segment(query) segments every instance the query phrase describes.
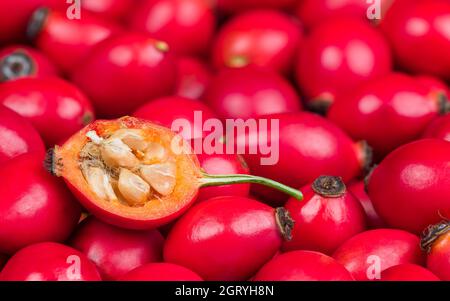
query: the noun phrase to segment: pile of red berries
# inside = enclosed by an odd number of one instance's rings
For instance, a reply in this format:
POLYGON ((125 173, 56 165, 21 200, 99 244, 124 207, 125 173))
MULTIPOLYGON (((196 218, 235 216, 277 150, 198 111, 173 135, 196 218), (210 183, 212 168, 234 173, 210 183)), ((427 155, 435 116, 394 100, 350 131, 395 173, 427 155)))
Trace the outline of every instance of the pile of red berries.
POLYGON ((226 280, 322 280, 450 281, 450 0, 437 0, 343 0, 81 0, 68 4, 59 0, 4 0, 0 1, 0 251, 0 280, 153 280, 173 281, 226 280), (243 149, 243 153, 200 151, 194 146, 216 139, 215 149, 243 149), (228 133, 226 125, 229 120, 241 121, 245 130, 228 133), (226 132, 222 138, 212 134, 218 122, 226 132), (266 163, 268 147, 276 153, 274 162, 266 163), (251 127, 264 121, 273 122, 270 127, 251 127), (186 127, 175 126, 181 119, 186 127))

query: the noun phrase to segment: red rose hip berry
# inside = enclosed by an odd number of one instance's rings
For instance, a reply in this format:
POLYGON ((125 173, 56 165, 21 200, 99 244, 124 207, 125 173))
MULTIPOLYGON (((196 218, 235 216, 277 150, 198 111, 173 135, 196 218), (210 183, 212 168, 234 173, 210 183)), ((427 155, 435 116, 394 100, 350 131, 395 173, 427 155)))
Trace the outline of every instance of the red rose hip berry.
POLYGON ((348 191, 345 185, 339 177, 327 176, 321 176, 315 180, 312 184, 301 189, 305 199, 301 202, 294 199, 288 200, 284 207, 295 222, 292 234, 292 239, 283 243, 283 250, 308 250, 321 252, 330 255, 344 242, 359 233, 364 231, 366 226, 365 215, 363 208, 356 198, 348 191))
POLYGON ((427 258, 426 265, 428 269, 438 276, 441 280, 450 281, 450 223, 449 220, 430 226, 424 231, 421 242, 422 249, 427 252, 427 258))
POLYGON ((83 64, 73 71, 72 78, 75 84, 87 94, 99 115, 109 117, 116 117, 128 114, 149 100, 166 95, 171 94, 175 88, 176 74, 175 60, 168 51, 168 47, 166 43, 138 34, 125 34, 110 39, 96 46, 86 58, 83 64))
POLYGON ((411 263, 420 265, 424 263, 424 255, 421 251, 420 246, 420 239, 415 235, 405 231, 393 229, 377 229, 360 233, 351 238, 340 246, 333 255, 336 260, 347 268, 352 274, 355 279, 363 281, 372 280, 380 280, 382 272, 390 267, 406 263, 411 263))
POLYGON ((368 228, 374 229, 379 228, 385 228, 386 226, 385 222, 379 216, 374 207, 372 202, 367 194, 365 187, 365 183, 362 179, 361 181, 354 181, 348 185, 348 189, 359 201, 363 207, 366 214, 366 219, 368 228))
POLYGON ((93 109, 91 104, 84 94, 74 85, 61 79, 53 78, 23 78, 12 81, 8 81, 0 85, 0 103, 16 112, 30 121, 39 132, 46 143, 50 145, 61 142, 92 121, 94 117, 93 109))
POLYGON ((205 0, 144 0, 138 5, 130 16, 130 28, 137 31, 147 33, 154 38, 166 41, 175 53, 183 55, 195 55, 204 54, 208 48, 214 32, 216 20, 211 1, 205 0))
POLYGON ((150 262, 157 262, 162 260, 162 250, 164 239, 160 233, 156 230, 142 231, 135 231, 118 228, 104 223, 92 217, 88 217, 81 222, 71 239, 70 245, 84 254, 92 261, 96 264, 103 280, 117 280, 130 271, 140 266, 150 262))
POLYGON ((430 271, 423 267, 415 264, 402 264, 400 265, 394 266, 387 269, 381 273, 381 280, 384 281, 439 281, 440 279, 430 271))
POLYGON ((13 111, 0 104, 0 164, 1 164, 13 158, 25 153, 36 153, 43 156, 45 152, 44 144, 39 134, 28 121, 13 111))
POLYGON ((450 142, 436 139, 426 139, 410 143, 397 149, 386 157, 374 170, 368 180, 368 194, 381 218, 391 227, 402 229, 415 233, 421 233, 427 226, 439 222, 443 217, 450 218, 450 200, 448 196, 450 192, 450 142))
POLYGON ((448 26, 450 19, 450 4, 448 1, 436 0, 430 0, 426 1, 397 1, 388 12, 381 23, 381 28, 390 41, 394 51, 398 63, 404 68, 412 72, 434 75, 449 80, 450 78, 450 57, 448 54, 450 51, 450 26, 448 26))
POLYGON ((379 160, 398 147, 419 138, 428 125, 441 114, 446 112, 447 100, 432 92, 426 87, 418 83, 416 79, 402 74, 390 74, 362 85, 353 92, 342 94, 331 107, 328 113, 328 118, 344 130, 354 139, 365 139, 374 150, 376 156, 379 160))
POLYGON ((100 281, 101 279, 95 265, 84 255, 80 252, 70 247, 61 244, 49 242, 44 242, 29 246, 19 251, 10 258, 0 275, 0 280, 5 281, 100 281))
POLYGON ((45 8, 38 8, 34 13, 29 23, 27 31, 28 37, 32 40, 36 47, 46 54, 59 68, 65 72, 69 72, 84 64, 84 60, 86 56, 93 48, 98 43, 110 37, 118 34, 122 30, 117 26, 92 16, 84 10, 82 18, 78 19, 69 19, 65 12, 52 10, 45 8))
POLYGON ((254 281, 352 281, 353 279, 350 273, 346 270, 344 266, 337 262, 332 258, 319 252, 307 251, 292 251, 276 256, 262 267, 252 279, 254 281))
POLYGON ((248 67, 237 69, 224 69, 213 79, 208 88, 204 97, 208 105, 223 119, 236 119, 241 118, 245 120, 258 117, 263 115, 292 112, 296 112, 301 110, 301 102, 294 88, 283 77, 272 71, 253 67, 248 67))
POLYGON ((300 46, 302 38, 302 31, 300 25, 286 15, 280 12, 268 10, 257 10, 241 14, 233 18, 224 25, 218 33, 212 49, 212 64, 219 69, 225 67, 239 68, 250 65, 262 67, 267 67, 273 70, 287 73, 291 70, 297 50, 300 46))
POLYGON ((218 197, 198 204, 186 213, 173 227, 167 238, 164 250, 164 261, 182 265, 196 272, 205 280, 245 280, 250 278, 262 265, 273 257, 280 248, 284 235, 288 238, 292 221, 284 209, 276 209, 252 199, 241 197, 218 197))
POLYGON ((57 75, 58 73, 52 62, 44 55, 40 52, 30 47, 21 45, 11 45, 0 50, 0 82, 11 80, 23 77, 52 77, 57 75))
POLYGON ((194 99, 201 99, 204 94, 206 89, 211 81, 212 74, 207 65, 201 61, 195 58, 187 57, 182 57, 177 59, 177 78, 176 85, 175 94, 182 97, 194 99))
POLYGON ((325 22, 313 30, 299 50, 299 56, 296 67, 296 74, 299 87, 306 95, 309 106, 315 110, 322 112, 326 110, 339 93, 351 90, 358 85, 388 73, 391 69, 391 56, 389 46, 382 34, 365 22, 350 18, 336 18, 325 22))
POLYGON ((53 241, 60 242, 67 239, 75 227, 80 217, 80 208, 62 182, 48 174, 42 166, 43 157, 32 154, 24 154, 9 161, 0 168, 0 176, 3 180, 3 184, 0 188, 2 199, 0 206, 0 248, 1 253, 11 254, 21 248, 34 243, 46 241, 53 241))

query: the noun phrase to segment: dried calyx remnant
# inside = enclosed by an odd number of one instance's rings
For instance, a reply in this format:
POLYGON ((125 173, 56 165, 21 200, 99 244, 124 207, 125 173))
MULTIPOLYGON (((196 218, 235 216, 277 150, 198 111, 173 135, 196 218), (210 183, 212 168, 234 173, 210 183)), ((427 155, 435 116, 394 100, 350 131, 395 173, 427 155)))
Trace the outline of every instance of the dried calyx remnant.
POLYGON ((94 130, 85 133, 89 140, 80 151, 80 168, 84 177, 92 191, 100 198, 107 201, 124 203, 134 207, 142 206, 152 199, 171 194, 175 188, 177 168, 175 162, 170 158, 168 150, 161 144, 146 140, 143 130, 135 129, 119 129, 107 137, 100 137, 94 130))

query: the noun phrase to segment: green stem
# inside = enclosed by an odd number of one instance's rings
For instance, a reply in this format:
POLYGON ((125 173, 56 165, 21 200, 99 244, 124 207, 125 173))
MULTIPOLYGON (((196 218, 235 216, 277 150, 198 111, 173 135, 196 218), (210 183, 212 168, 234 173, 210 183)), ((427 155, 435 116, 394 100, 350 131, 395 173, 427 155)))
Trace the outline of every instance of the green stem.
POLYGON ((201 187, 218 186, 222 185, 239 184, 247 183, 258 184, 272 188, 276 189, 289 195, 299 200, 303 200, 303 194, 298 190, 285 185, 270 179, 265 178, 251 175, 240 174, 232 175, 212 175, 203 173, 203 177, 200 181, 201 187))

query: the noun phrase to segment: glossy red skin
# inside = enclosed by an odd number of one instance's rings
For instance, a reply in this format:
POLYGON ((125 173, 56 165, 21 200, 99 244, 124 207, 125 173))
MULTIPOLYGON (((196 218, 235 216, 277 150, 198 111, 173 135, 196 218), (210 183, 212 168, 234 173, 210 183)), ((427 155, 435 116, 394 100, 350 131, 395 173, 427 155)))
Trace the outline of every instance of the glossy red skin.
POLYGON ((450 99, 450 89, 446 84, 445 82, 440 79, 439 78, 427 75, 420 75, 415 77, 418 82, 422 85, 426 86, 433 93, 437 93, 441 95, 442 97, 442 95, 448 99, 450 99))
POLYGON ((264 8, 269 9, 286 9, 293 8, 297 2, 301 0, 217 0, 217 9, 221 12, 230 13, 234 13, 233 14, 254 9, 260 9, 264 8))
MULTIPOLYGON (((270 115, 261 118, 268 119, 269 127, 272 119, 279 120, 279 133, 272 134, 270 127, 265 132, 263 128, 256 130, 258 134, 253 130, 247 134, 236 138, 235 144, 247 150, 249 145, 255 145, 266 144, 264 139, 255 139, 259 137, 266 137, 272 145, 279 145, 279 161, 273 165, 261 165, 261 158, 269 157, 260 153, 250 155, 248 151, 243 156, 253 174, 270 178, 293 187, 300 187, 312 182, 321 175, 333 175, 342 177, 345 183, 361 173, 363 165, 360 150, 356 144, 340 129, 327 120, 315 114, 304 112, 297 113, 290 113, 270 115), (251 137, 250 142, 246 141, 248 137, 251 137)), ((285 195, 266 188, 255 187, 256 193, 271 203, 279 204, 287 199, 285 195)))
POLYGON ((29 246, 17 252, 7 263, 0 275, 0 281, 101 281, 100 276, 94 264, 82 253, 70 247, 58 243, 44 242, 29 246))
MULTIPOLYGON (((200 153, 202 154, 197 154, 201 167, 206 173, 211 174, 248 174, 250 173, 249 169, 243 159, 243 158, 238 155, 232 154, 212 154, 200 153)), ((250 188, 250 184, 236 184, 232 185, 226 185, 200 188, 198 197, 197 198, 197 202, 204 201, 214 197, 227 196, 240 196, 244 197, 249 195, 250 188)))
MULTIPOLYGON (((0 49, 0 62, 9 56, 17 53, 21 53, 26 55, 31 61, 33 65, 33 73, 26 77, 53 77, 58 75, 58 71, 54 65, 44 54, 37 50, 28 46, 22 45, 11 45, 0 49)), ((0 73, 0 82, 2 77, 0 73)))
POLYGON ((79 130, 94 118, 92 105, 83 93, 71 83, 55 78, 23 78, 3 83, 0 87, 0 103, 16 112, 30 121, 40 134, 47 145, 54 145, 64 140, 79 130))
MULTIPOLYGON (((297 15, 306 27, 311 28, 320 24, 325 20, 335 17, 351 17, 358 18, 364 21, 368 21, 367 12, 371 4, 364 0, 301 0, 296 11, 297 15)), ((384 16, 391 3, 396 0, 381 0, 381 14, 384 16)))
POLYGON ((211 80, 212 75, 210 70, 208 66, 198 59, 191 57, 182 57, 177 59, 177 79, 176 84, 175 95, 188 98, 195 99, 200 99, 204 95, 205 91, 209 84, 211 80))
POLYGON ((447 233, 441 235, 433 244, 430 251, 427 256, 427 260, 426 264, 427 268, 440 278, 442 280, 446 281, 450 281, 450 232, 445 232, 447 233))
POLYGON ((296 66, 296 75, 299 86, 310 102, 319 99, 329 103, 334 101, 336 95, 342 92, 352 90, 360 84, 389 73, 391 69, 391 56, 389 46, 382 34, 368 24, 360 20, 352 18, 333 18, 316 27, 305 40, 298 53, 299 57, 296 66))
POLYGON ((121 29, 113 24, 95 17, 84 11, 81 19, 68 19, 65 12, 54 11, 50 11, 44 24, 33 39, 35 46, 46 54, 60 69, 66 72, 70 72, 84 62, 84 58, 90 53, 95 45, 108 38, 119 33, 121 29), (70 35, 70 39, 66 38, 70 35))
POLYGON ((139 267, 131 271, 125 275, 119 280, 124 281, 202 281, 203 279, 198 275, 194 272, 184 267, 175 264, 169 263, 150 263, 139 267))
POLYGON ((168 128, 172 128, 172 123, 177 119, 184 119, 188 121, 192 130, 184 129, 178 133, 186 140, 196 139, 205 137, 209 133, 203 130, 203 124, 207 120, 217 118, 217 117, 206 105, 199 101, 177 96, 171 96, 152 100, 137 109, 133 114, 134 117, 145 119, 161 125, 168 128), (194 113, 196 112, 201 112, 203 122, 199 124, 195 122, 194 113))
POLYGON ((249 278, 266 262, 273 257, 281 246, 282 238, 275 220, 275 210, 271 207, 252 199, 233 196, 235 197, 218 197, 201 203, 190 209, 173 227, 167 238, 164 250, 164 261, 184 266, 199 274, 204 280, 245 280, 249 278))
POLYGON ((207 104, 223 119, 236 119, 241 118, 245 120, 251 118, 255 118, 263 115, 292 112, 296 112, 301 110, 301 102, 296 92, 289 82, 275 72, 253 67, 236 69, 224 69, 213 79, 208 88, 204 97, 207 104))
POLYGON ((0 255, 0 273, 1 271, 8 260, 9 259, 7 255, 1 254, 0 255))
POLYGON ((38 133, 29 122, 13 111, 0 104, 0 165, 11 159, 25 153, 36 153, 39 155, 43 156, 45 152, 44 144, 38 133))
POLYGON ((174 59, 171 54, 157 49, 157 41, 140 34, 128 34, 109 39, 99 45, 87 56, 83 65, 76 69, 72 75, 73 80, 88 96, 92 101, 97 112, 103 117, 116 117, 130 114, 138 107, 151 99, 169 94, 174 90, 176 78, 176 67, 174 59))
POLYGON ((379 279, 380 275, 374 275, 374 279, 367 277, 373 264, 371 257, 375 257, 379 260, 380 266, 380 270, 375 272, 380 273, 390 267, 406 263, 411 263, 420 265, 424 263, 424 255, 421 251, 420 246, 420 239, 415 235, 405 231, 393 229, 378 229, 371 230, 358 234, 347 241, 339 247, 333 255, 333 257, 347 268, 356 280, 365 281, 379 279))
POLYGON ((216 20, 211 1, 205 0, 143 0, 135 9, 130 16, 130 29, 147 33, 154 38, 166 41, 175 53, 183 55, 195 55, 204 54, 208 48, 214 33, 216 20))
POLYGON ((446 115, 440 117, 434 120, 427 128, 423 135, 424 138, 431 138, 442 139, 447 141, 450 142, 450 114, 446 114, 446 115))
POLYGON ((341 197, 328 197, 317 194, 309 184, 301 189, 304 196, 302 202, 296 199, 290 198, 284 206, 288 211, 295 222, 292 234, 292 240, 283 242, 283 251, 302 250, 308 250, 320 252, 331 256, 338 247, 347 240, 359 233, 365 231, 366 227, 365 213, 361 205, 355 197, 347 191, 341 197))
POLYGON ((252 279, 254 281, 353 281, 353 278, 349 272, 343 266, 327 255, 318 252, 308 251, 292 251, 277 256, 265 264, 252 279))
POLYGON ((82 0, 81 3, 81 9, 99 17, 112 21, 123 21, 132 7, 135 2, 134 0, 82 0))
POLYGON ((406 75, 397 73, 384 76, 361 86, 354 91, 337 98, 328 113, 328 118, 344 130, 355 140, 365 139, 374 150, 376 157, 380 159, 398 147, 402 145, 417 139, 431 122, 440 115, 441 107, 438 96, 430 92, 425 86, 421 86, 415 79, 406 75))
POLYGON ((384 281, 440 281, 440 279, 430 271, 418 265, 412 264, 402 264, 400 265, 394 266, 387 269, 381 273, 381 280, 384 281))
POLYGON ((66 6, 65 1, 55 0, 21 0, 19 5, 17 0, 2 0, 0 4, 0 43, 7 43, 25 40, 25 35, 28 22, 34 10, 41 6, 56 8, 65 8, 66 6))
POLYGON ((450 21, 450 4, 448 1, 436 0, 416 0, 412 1, 401 1, 393 6, 386 15, 381 24, 381 28, 389 39, 393 48, 397 60, 400 65, 411 72, 428 74, 438 76, 446 79, 450 79, 450 58, 448 54, 450 51, 450 28, 448 24, 450 21))
POLYGON ((367 225, 369 229, 385 228, 386 226, 385 222, 380 218, 373 205, 370 199, 365 190, 365 185, 364 181, 354 181, 347 186, 349 191, 358 199, 364 209, 366 216, 367 225))
POLYGON ((54 241, 58 242, 66 240, 79 220, 81 212, 80 208, 62 182, 51 175, 43 168, 42 163, 43 157, 32 154, 24 154, 11 160, 0 168, 0 175, 3 183, 0 187, 0 193, 2 197, 0 204, 0 211, 2 218, 0 222, 0 253, 11 254, 21 248, 34 243, 45 241, 54 241))
POLYGON ((370 177, 368 184, 368 193, 378 214, 391 227, 402 229, 415 233, 421 233, 427 226, 439 222, 443 217, 450 218, 450 200, 448 196, 450 192, 450 142, 436 139, 426 139, 410 143, 397 149, 385 158, 374 170, 370 177))
POLYGON ((300 24, 297 24, 294 20, 280 12, 268 10, 257 10, 238 15, 226 23, 218 33, 212 49, 212 64, 218 69, 225 67, 242 67, 248 65, 252 65, 262 67, 267 67, 275 71, 288 72, 291 70, 297 50, 302 42, 302 30, 300 24), (245 59, 245 63, 237 65, 233 62, 237 57, 245 59))
POLYGON ((103 280, 117 280, 130 271, 147 263, 154 262, 162 261, 162 250, 164 239, 160 233, 156 230, 144 231, 136 231, 119 228, 106 224, 92 217, 88 217, 80 224, 71 239, 70 245, 84 254, 92 261, 96 264, 103 280))

